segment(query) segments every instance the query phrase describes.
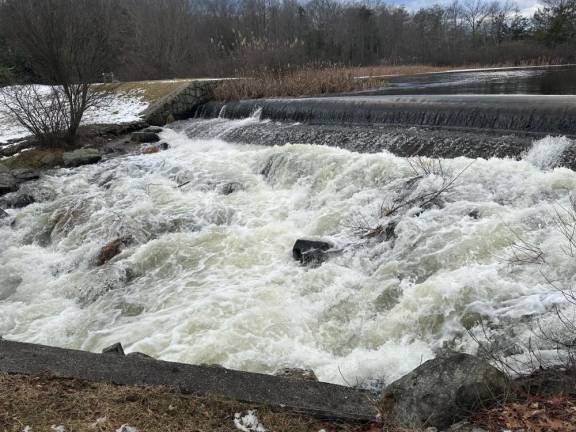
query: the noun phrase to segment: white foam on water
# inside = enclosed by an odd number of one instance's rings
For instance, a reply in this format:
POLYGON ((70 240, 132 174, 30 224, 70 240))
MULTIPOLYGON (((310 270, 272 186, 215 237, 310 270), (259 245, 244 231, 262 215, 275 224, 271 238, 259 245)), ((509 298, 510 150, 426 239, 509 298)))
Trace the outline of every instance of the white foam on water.
MULTIPOLYGON (((161 153, 125 157, 72 170, 60 169, 37 182, 35 189, 43 192, 46 200, 9 212, 15 223, 0 223, 0 334, 9 339, 96 351, 121 340, 127 351, 139 351, 166 360, 194 363, 217 363, 229 368, 270 373, 282 367, 312 368, 321 380, 344 384, 365 384, 377 378, 389 383, 431 357, 443 346, 470 352, 477 348, 468 331, 478 330, 477 316, 483 317, 490 331, 503 337, 530 338, 529 323, 537 316, 554 318, 553 307, 567 302, 545 280, 538 266, 512 266, 505 260, 518 236, 542 246, 552 267, 550 277, 567 286, 576 276, 576 263, 561 250, 562 238, 555 228, 551 211, 556 205, 569 206, 569 196, 576 186, 576 173, 564 168, 543 171, 528 162, 497 159, 472 161, 464 158, 443 161, 444 170, 461 174, 454 186, 430 208, 398 212, 395 241, 361 240, 352 227, 360 222, 387 223, 391 218, 378 219, 379 208, 392 205, 414 174, 407 160, 387 153, 359 154, 336 148, 307 145, 268 147, 230 144, 219 140, 193 140, 185 135, 186 123, 180 123, 177 130, 162 133, 171 148, 161 153), (290 255, 296 239, 304 237, 329 238, 345 250, 317 268, 301 267, 290 255), (104 266, 95 267, 95 257, 107 242, 129 234, 135 242, 104 266), (241 184, 242 188, 226 196, 221 190, 229 183, 241 184)), ((427 193, 443 184, 439 175, 429 175, 416 182, 410 195, 427 193)), ((235 123, 225 119, 203 121, 217 132, 235 123)))
POLYGON ((535 166, 542 169, 548 169, 556 167, 559 163, 562 156, 567 149, 573 145, 573 141, 565 137, 553 137, 549 136, 534 142, 531 148, 527 153, 524 159, 535 166))

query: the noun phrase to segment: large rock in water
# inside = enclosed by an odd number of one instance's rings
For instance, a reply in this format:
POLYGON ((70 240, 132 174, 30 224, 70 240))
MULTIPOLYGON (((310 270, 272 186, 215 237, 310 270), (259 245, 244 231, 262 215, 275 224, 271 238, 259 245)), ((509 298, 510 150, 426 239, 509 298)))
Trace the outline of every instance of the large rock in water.
POLYGON ((328 242, 302 239, 298 239, 293 247, 293 258, 305 265, 319 265, 327 259, 327 252, 334 248, 334 245, 328 242))
POLYGON ((92 164, 99 162, 102 158, 101 153, 96 149, 87 148, 83 149, 79 149, 71 152, 67 152, 63 154, 64 165, 67 167, 75 167, 83 165, 92 164))
POLYGON ((484 360, 464 353, 449 353, 426 362, 405 376, 388 386, 383 392, 382 405, 382 415, 400 426, 408 428, 420 428, 429 427, 446 428, 469 415, 477 408, 494 402, 508 392, 509 382, 507 376, 484 360))

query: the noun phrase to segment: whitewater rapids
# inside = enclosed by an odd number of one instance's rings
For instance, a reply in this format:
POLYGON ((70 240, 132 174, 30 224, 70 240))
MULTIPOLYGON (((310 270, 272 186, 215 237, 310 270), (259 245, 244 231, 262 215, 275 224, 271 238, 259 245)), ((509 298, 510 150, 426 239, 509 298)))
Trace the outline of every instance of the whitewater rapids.
POLYGON ((566 253, 565 240, 554 224, 556 208, 570 208, 570 194, 576 187, 576 173, 553 163, 572 142, 565 138, 547 138, 537 142, 524 160, 459 158, 442 160, 443 171, 459 178, 432 206, 405 208, 397 216, 378 220, 381 206, 392 206, 403 193, 410 197, 433 190, 443 183, 440 174, 423 175, 414 183, 415 172, 408 160, 388 153, 362 154, 328 146, 290 145, 271 147, 227 143, 217 137, 225 131, 256 119, 235 121, 216 119, 185 121, 161 134, 171 148, 161 153, 129 156, 75 169, 58 169, 28 187, 39 201, 21 210, 7 210, 11 217, 0 224, 0 334, 6 339, 96 351, 121 340, 127 351, 139 351, 164 360, 192 363, 217 363, 229 368, 268 373, 283 367, 312 368, 322 381, 354 385, 396 379, 446 347, 475 353, 477 345, 471 334, 489 333, 515 347, 510 354, 520 357, 538 319, 554 324, 555 308, 568 302, 546 279, 554 280, 556 286, 570 286, 576 276, 576 261, 566 253), (292 259, 291 248, 297 238, 331 239, 344 251, 317 268, 303 267, 292 259), (512 265, 509 260, 518 240, 541 246, 548 264, 512 265), (105 266, 95 267, 95 258, 105 243, 129 235, 134 242, 105 266), (395 220, 397 238, 387 241, 360 238, 358 226, 373 226, 395 220), (198 122, 213 129, 215 138, 198 140, 188 136, 198 122))

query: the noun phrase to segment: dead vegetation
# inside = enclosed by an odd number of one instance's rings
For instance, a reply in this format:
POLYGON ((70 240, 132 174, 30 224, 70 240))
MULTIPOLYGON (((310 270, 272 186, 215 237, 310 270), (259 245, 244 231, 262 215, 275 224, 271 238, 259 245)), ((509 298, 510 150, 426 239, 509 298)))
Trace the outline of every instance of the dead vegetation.
MULTIPOLYGON (((379 424, 349 424, 326 421, 298 414, 246 403, 215 398, 185 396, 172 393, 169 388, 120 386, 69 379, 55 378, 48 375, 35 376, 9 375, 0 373, 0 432, 21 432, 28 426, 32 432, 57 430, 60 425, 66 431, 115 432, 127 425, 141 432, 235 432, 239 430, 234 421, 253 410, 263 428, 271 432, 317 432, 321 430, 328 432, 417 432, 414 430, 379 424)), ((479 410, 471 415, 470 423, 482 427, 487 431, 562 432, 576 431, 576 401, 572 395, 543 393, 539 395, 532 394, 508 400, 496 406, 479 410)))
POLYGON ((260 72, 235 80, 227 80, 221 83, 214 91, 214 95, 217 100, 231 100, 284 97, 317 96, 327 94, 347 92, 365 89, 377 86, 384 82, 380 79, 356 79, 355 70, 334 65, 322 66, 311 65, 294 70, 281 72, 266 71, 260 72))
POLYGON ((260 423, 269 431, 303 432, 324 430, 328 432, 366 432, 380 430, 374 425, 345 424, 325 421, 289 412, 275 411, 268 407, 207 397, 187 397, 171 393, 168 388, 117 386, 41 376, 32 377, 0 374, 0 432, 21 432, 28 425, 34 432, 55 430, 51 427, 64 426, 66 431, 115 432, 124 425, 128 425, 142 432, 160 431, 165 432, 230 432, 239 430, 234 423, 236 413, 245 414, 250 410, 255 410, 260 423))
POLYGON ((560 394, 549 396, 532 396, 522 401, 509 402, 481 412, 474 415, 472 419, 474 423, 490 431, 499 431, 506 430, 514 432, 518 431, 531 432, 576 432, 576 399, 560 394))
POLYGON ((391 66, 361 67, 354 68, 335 65, 309 65, 297 69, 280 72, 266 71, 249 74, 241 79, 223 81, 215 90, 215 98, 219 100, 231 100, 282 97, 316 96, 320 95, 355 91, 384 86, 387 78, 391 76, 444 71, 450 68, 421 65, 391 66))
POLYGON ((351 226, 356 235, 364 239, 371 239, 376 238, 387 241, 395 237, 395 229, 398 221, 391 218, 399 217, 401 212, 405 212, 412 208, 417 207, 424 210, 440 203, 441 196, 448 193, 454 189, 458 180, 472 164, 470 164, 455 174, 445 169, 440 159, 434 159, 417 156, 406 160, 414 174, 405 180, 391 202, 385 201, 380 205, 378 213, 374 218, 376 222, 371 222, 361 214, 351 226), (417 192, 419 181, 432 176, 441 179, 440 184, 427 191, 417 192))

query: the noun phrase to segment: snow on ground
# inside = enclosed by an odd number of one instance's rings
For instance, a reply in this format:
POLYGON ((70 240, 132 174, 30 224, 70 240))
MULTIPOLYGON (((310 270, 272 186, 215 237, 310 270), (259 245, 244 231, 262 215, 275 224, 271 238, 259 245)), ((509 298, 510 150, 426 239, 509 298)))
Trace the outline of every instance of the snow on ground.
POLYGON ((234 424, 237 429, 243 432, 267 432, 267 430, 260 422, 257 416, 255 410, 250 410, 245 413, 235 413, 234 424))
MULTIPOLYGON (((126 123, 136 121, 141 118, 140 114, 147 108, 149 104, 143 97, 143 92, 136 91, 132 91, 128 93, 119 93, 113 96, 102 106, 97 109, 90 109, 85 113, 82 124, 109 124, 126 123)), ((14 119, 9 116, 0 113, 0 147, 11 141, 21 139, 31 134, 14 119)), ((41 86, 47 88, 47 86, 41 86)))

